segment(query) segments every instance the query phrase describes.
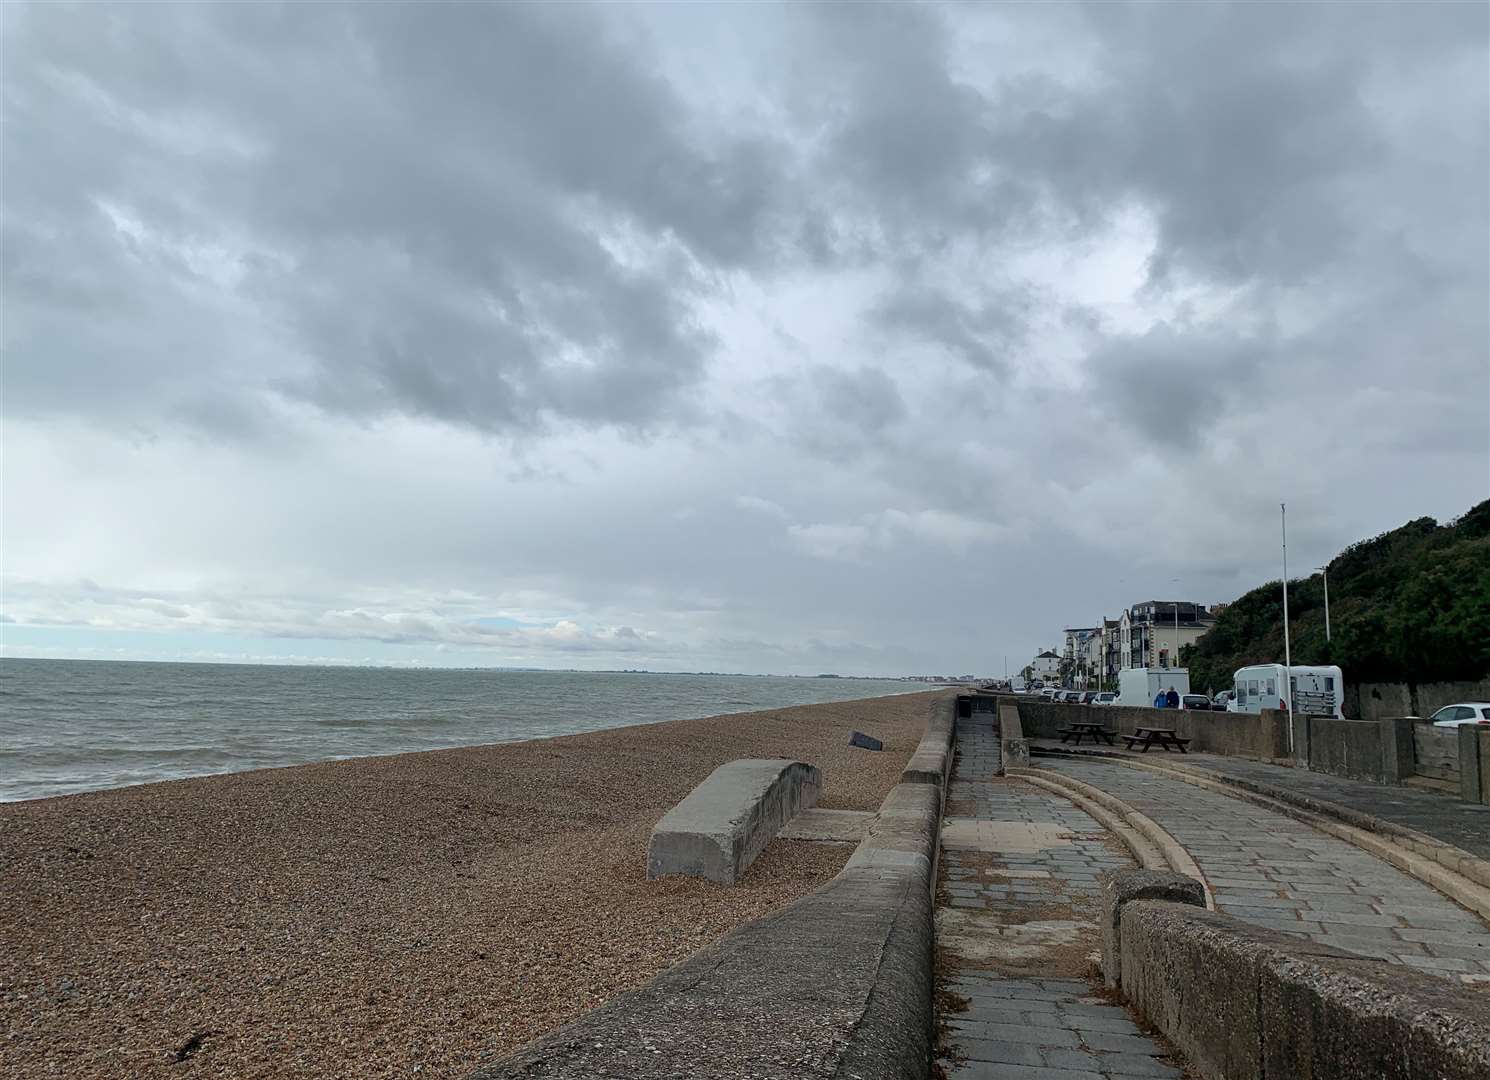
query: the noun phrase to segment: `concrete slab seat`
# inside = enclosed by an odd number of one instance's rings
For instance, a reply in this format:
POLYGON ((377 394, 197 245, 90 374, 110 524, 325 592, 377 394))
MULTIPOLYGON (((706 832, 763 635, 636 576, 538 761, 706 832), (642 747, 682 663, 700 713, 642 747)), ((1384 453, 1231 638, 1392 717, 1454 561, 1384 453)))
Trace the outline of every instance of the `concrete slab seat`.
POLYGON ((733 884, 776 834, 796 813, 815 805, 823 784, 819 770, 810 764, 786 759, 740 759, 720 766, 656 824, 650 838, 646 873, 650 880, 674 873, 702 877, 724 884, 733 884))
POLYGON ((1232 1080, 1359 1080, 1366 1077, 1383 1080, 1481 1080, 1490 1075, 1490 996, 1407 967, 1371 960, 1196 907, 1200 884, 1170 875, 1150 875, 1121 881, 1106 890, 1104 973, 1110 982, 1117 976, 1123 996, 1176 1046, 1201 1075, 1232 1080))
POLYGON ((927 1080, 932 1042, 932 979, 934 862, 939 814, 939 792, 933 785, 902 783, 890 791, 869 833, 843 871, 823 888, 774 914, 741 927, 636 990, 624 993, 562 1028, 479 1069, 469 1080, 531 1080, 538 1077, 571 1080, 677 1080, 684 1077, 728 1080, 927 1080))

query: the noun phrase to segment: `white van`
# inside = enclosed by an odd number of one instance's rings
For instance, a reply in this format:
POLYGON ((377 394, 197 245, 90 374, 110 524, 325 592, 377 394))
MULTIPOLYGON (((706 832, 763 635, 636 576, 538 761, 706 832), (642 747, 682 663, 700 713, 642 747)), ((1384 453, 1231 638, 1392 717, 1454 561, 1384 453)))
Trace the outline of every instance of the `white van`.
MULTIPOLYGON (((1311 715, 1326 715, 1343 719, 1343 676, 1339 666, 1309 666, 1297 665, 1288 669, 1294 711, 1311 715)), ((1265 664, 1246 667, 1235 672, 1234 679, 1235 696, 1227 705, 1227 712, 1260 713, 1264 708, 1287 709, 1288 703, 1282 692, 1285 684, 1285 666, 1280 664, 1265 664)))
POLYGON ((1156 695, 1162 690, 1166 691, 1172 687, 1182 696, 1190 691, 1190 686, 1187 668, 1134 668, 1119 670, 1119 692, 1116 704, 1124 706, 1141 706, 1152 707, 1156 695))

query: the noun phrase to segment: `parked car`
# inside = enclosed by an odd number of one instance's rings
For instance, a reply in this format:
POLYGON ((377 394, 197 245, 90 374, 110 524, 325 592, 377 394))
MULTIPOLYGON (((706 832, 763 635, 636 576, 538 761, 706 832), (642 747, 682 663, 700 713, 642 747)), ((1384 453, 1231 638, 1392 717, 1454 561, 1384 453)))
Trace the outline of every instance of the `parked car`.
POLYGON ((1058 691, 1054 688, 1050 687, 1046 687, 1040 690, 1040 695, 1047 700, 1057 700, 1058 691))
POLYGON ((1490 703, 1482 702, 1472 702, 1448 705, 1435 712, 1428 721, 1437 727, 1456 727, 1468 724, 1490 725, 1490 703))
POLYGON ((1228 689, 1217 693, 1212 699, 1212 706, 1213 711, 1227 711, 1229 705, 1236 695, 1235 689, 1228 689))
POLYGON ((1115 706, 1117 699, 1117 694, 1113 692, 1098 692, 1094 696, 1090 704, 1097 706, 1115 706))
POLYGON ((1181 697, 1180 708, 1184 710, 1201 711, 1212 711, 1212 700, 1204 694, 1183 694, 1181 697))
POLYGON ((1079 703, 1085 705, 1091 704, 1097 695, 1095 691, 1088 691, 1080 692, 1078 699, 1079 703))

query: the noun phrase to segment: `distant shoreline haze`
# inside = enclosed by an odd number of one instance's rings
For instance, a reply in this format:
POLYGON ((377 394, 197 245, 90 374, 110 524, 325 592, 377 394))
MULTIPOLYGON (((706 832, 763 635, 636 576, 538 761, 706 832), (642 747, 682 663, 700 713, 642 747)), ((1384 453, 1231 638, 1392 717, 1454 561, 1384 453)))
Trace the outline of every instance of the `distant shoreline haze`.
POLYGON ((932 677, 919 675, 869 675, 818 672, 811 674, 634 668, 576 668, 498 665, 437 665, 411 661, 400 663, 378 663, 321 658, 303 661, 211 658, 207 659, 164 659, 139 657, 79 657, 0 654, 0 666, 12 662, 112 664, 143 664, 240 667, 383 670, 439 672, 487 672, 577 674, 644 674, 717 677, 814 679, 843 679, 885 681, 923 681, 932 677))
POLYGON ((607 672, 191 662, 71 660, 5 657, 0 669, 0 802, 37 798, 172 779, 329 760, 519 741, 615 727, 923 691, 927 682, 852 677, 752 676, 701 673, 607 672))

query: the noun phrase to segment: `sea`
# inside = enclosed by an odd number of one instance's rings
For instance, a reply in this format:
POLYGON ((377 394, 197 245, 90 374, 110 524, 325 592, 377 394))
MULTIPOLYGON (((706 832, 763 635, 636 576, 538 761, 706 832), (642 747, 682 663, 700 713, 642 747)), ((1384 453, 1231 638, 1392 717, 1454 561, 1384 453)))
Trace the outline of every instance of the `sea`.
POLYGON ((921 691, 927 685, 896 680, 764 676, 239 665, 0 658, 0 801, 26 800, 179 778, 337 759, 526 740, 637 724, 921 691))

